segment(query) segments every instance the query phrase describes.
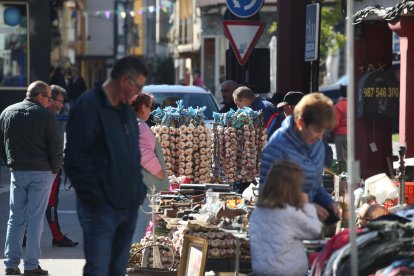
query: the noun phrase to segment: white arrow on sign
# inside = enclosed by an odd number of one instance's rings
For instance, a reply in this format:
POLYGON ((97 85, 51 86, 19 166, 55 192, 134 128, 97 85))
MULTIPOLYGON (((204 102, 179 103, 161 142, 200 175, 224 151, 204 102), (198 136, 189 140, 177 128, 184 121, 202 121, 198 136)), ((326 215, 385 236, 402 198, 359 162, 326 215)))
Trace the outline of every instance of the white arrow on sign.
POLYGON ((223 20, 223 27, 227 37, 240 65, 244 65, 249 57, 265 27, 265 23, 262 22, 248 21, 223 20))

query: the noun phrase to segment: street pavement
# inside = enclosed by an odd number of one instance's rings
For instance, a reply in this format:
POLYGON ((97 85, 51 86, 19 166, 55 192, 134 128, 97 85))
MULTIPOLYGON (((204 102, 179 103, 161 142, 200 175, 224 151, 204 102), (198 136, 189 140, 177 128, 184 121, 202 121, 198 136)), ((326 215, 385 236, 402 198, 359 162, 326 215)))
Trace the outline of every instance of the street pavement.
MULTIPOLYGON (((59 199, 59 207, 58 211, 60 224, 62 232, 75 241, 79 241, 80 245, 70 248, 52 247, 52 237, 45 217, 44 222, 44 229, 41 241, 42 258, 39 263, 43 269, 48 270, 50 275, 63 276, 71 276, 82 275, 82 269, 84 264, 82 243, 82 234, 76 213, 75 194, 73 189, 66 191, 62 185, 60 190, 59 199)), ((1 255, 3 256, 8 217, 9 213, 9 192, 10 174, 7 168, 3 166, 1 167, 0 190, 0 233, 1 255)), ((1 264, 0 276, 4 272, 4 264, 1 264)), ((23 260, 19 266, 21 271, 25 270, 23 269, 23 260)))

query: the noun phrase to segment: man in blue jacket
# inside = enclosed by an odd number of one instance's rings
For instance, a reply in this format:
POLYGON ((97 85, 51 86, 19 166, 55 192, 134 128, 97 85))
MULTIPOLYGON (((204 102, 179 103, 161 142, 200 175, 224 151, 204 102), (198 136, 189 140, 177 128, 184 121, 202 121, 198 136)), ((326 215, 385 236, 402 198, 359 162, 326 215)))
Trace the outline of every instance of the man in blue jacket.
POLYGON ((245 86, 241 86, 236 89, 233 93, 233 97, 234 101, 238 108, 249 107, 254 110, 257 111, 261 110, 263 114, 265 127, 267 128, 267 134, 269 138, 273 133, 273 132, 279 128, 283 120, 283 116, 279 113, 276 107, 270 102, 261 98, 260 96, 256 96, 251 89, 245 86))
POLYGON ((144 64, 135 57, 128 56, 116 61, 109 77, 101 87, 97 87, 79 97, 71 111, 67 129, 67 141, 64 164, 65 171, 74 187, 77 195, 77 205, 78 215, 83 232, 85 257, 86 261, 83 275, 94 275, 98 276, 115 275, 125 275, 132 238, 134 232, 138 214, 138 208, 142 203, 146 195, 146 188, 142 180, 138 139, 139 139, 135 113, 128 104, 130 99, 136 94, 140 94, 145 83, 148 73, 144 64))

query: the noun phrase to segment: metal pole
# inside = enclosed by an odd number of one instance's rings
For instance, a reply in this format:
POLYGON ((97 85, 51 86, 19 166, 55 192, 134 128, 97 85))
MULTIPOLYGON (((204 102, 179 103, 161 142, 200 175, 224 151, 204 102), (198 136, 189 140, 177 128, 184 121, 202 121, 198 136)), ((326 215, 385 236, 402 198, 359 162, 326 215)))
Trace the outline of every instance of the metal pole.
POLYGON ((352 23, 353 11, 354 5, 353 0, 347 0, 347 17, 346 28, 347 46, 346 50, 347 62, 347 73, 349 81, 347 89, 347 99, 348 97, 347 114, 348 127, 347 136, 347 166, 348 168, 350 181, 348 182, 349 202, 349 214, 350 236, 349 240, 351 247, 351 276, 358 276, 358 253, 356 243, 356 223, 355 225, 356 218, 354 201, 354 185, 359 178, 359 162, 355 160, 355 137, 354 133, 355 119, 354 102, 355 104, 354 83, 354 27, 352 23))
POLYGON ((125 15, 123 28, 124 36, 124 55, 128 55, 129 53, 128 41, 129 25, 128 27, 129 21, 129 1, 126 0, 124 3, 124 7, 125 15))
POLYGON ((404 160, 406 151, 406 147, 405 146, 401 146, 399 150, 400 165, 399 169, 400 171, 399 180, 400 184, 399 185, 399 189, 398 204, 401 205, 405 204, 405 178, 406 180, 405 173, 405 169, 404 160))
POLYGON ((119 1, 115 1, 114 8, 114 15, 113 19, 114 29, 114 42, 113 53, 113 57, 116 59, 118 55, 118 35, 119 37, 118 28, 119 21, 118 23, 119 18, 118 13, 118 9, 119 1))

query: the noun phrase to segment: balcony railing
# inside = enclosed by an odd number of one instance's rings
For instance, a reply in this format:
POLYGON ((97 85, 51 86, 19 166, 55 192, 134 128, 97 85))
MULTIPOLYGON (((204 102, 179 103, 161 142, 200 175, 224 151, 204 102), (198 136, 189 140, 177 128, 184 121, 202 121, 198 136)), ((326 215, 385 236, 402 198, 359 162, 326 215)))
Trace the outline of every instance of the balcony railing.
POLYGON ((179 34, 179 38, 178 40, 179 44, 192 44, 193 42, 193 19, 191 18, 187 18, 185 19, 181 19, 180 22, 179 34))

